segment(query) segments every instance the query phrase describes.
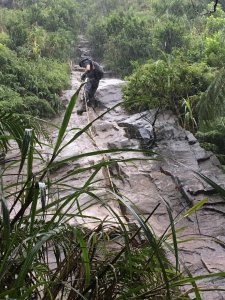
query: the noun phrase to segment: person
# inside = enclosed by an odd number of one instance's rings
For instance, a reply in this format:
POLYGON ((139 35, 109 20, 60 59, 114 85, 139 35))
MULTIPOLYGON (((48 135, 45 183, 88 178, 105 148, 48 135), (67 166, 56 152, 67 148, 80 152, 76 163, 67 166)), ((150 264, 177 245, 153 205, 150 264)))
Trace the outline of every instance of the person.
POLYGON ((86 104, 90 107, 96 107, 97 102, 95 98, 95 94, 99 85, 99 81, 103 78, 104 73, 102 68, 98 63, 87 57, 85 58, 84 58, 79 62, 79 66, 85 69, 85 71, 82 75, 81 77, 81 81, 85 81, 86 79, 86 82, 84 86, 84 96, 82 100, 81 98, 81 107, 78 109, 77 114, 82 115, 82 113, 86 111, 86 104))

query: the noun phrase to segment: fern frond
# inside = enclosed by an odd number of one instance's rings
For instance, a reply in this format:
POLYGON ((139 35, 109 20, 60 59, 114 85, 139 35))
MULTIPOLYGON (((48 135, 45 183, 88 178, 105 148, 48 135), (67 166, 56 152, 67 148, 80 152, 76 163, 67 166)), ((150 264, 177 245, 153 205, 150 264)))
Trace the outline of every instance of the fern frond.
POLYGON ((25 129, 29 128, 33 128, 35 135, 35 140, 38 142, 40 136, 43 136, 44 138, 49 140, 49 136, 46 129, 44 127, 38 120, 33 117, 29 115, 12 113, 11 112, 7 112, 0 110, 0 152, 7 152, 10 147, 10 145, 9 141, 12 139, 16 141, 20 150, 22 147, 22 145, 25 129))

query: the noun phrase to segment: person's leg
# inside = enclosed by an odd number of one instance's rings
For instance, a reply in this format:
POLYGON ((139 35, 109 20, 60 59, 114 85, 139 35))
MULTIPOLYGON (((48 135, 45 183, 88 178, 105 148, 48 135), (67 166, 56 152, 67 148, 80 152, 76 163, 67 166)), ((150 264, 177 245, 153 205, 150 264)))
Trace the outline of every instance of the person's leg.
POLYGON ((82 113, 86 111, 86 104, 87 102, 87 106, 91 107, 95 107, 96 105, 95 96, 94 98, 95 92, 96 92, 99 85, 99 80, 94 78, 87 80, 84 86, 84 95, 82 99, 81 100, 81 105, 77 112, 78 115, 82 115, 82 113))
POLYGON ((78 116, 79 115, 82 115, 84 111, 85 113, 86 111, 86 105, 90 104, 89 103, 90 93, 91 88, 91 84, 88 78, 85 82, 83 95, 80 99, 80 105, 77 111, 78 116))
POLYGON ((92 83, 92 88, 93 98, 95 94, 99 85, 99 80, 98 79, 94 79, 92 83))
POLYGON ((84 101, 86 101, 87 105, 90 106, 90 104, 92 96, 92 79, 88 79, 85 84, 84 89, 84 97, 85 97, 84 101))
POLYGON ((91 84, 87 86, 88 94, 88 106, 90 106, 94 107, 95 105, 95 94, 99 85, 99 81, 100 80, 92 78, 94 79, 91 79, 89 83, 91 84))
POLYGON ((85 113, 86 111, 86 106, 85 101, 83 96, 82 98, 80 98, 79 102, 79 106, 77 110, 77 114, 80 115, 82 115, 84 111, 85 113))

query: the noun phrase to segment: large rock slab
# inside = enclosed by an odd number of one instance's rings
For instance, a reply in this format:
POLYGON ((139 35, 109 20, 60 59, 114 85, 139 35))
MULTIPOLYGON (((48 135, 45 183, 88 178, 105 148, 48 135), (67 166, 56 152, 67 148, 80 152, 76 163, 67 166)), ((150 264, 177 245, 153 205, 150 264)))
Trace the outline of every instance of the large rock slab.
MULTIPOLYGON (((225 201, 216 193, 214 189, 198 176, 196 172, 200 172, 224 187, 225 181, 225 175, 221 166, 217 158, 211 153, 201 148, 196 138, 189 132, 180 127, 177 118, 170 112, 166 111, 160 113, 154 125, 155 137, 155 142, 152 149, 158 154, 161 159, 152 163, 144 163, 144 168, 136 170, 135 173, 127 168, 124 170, 132 187, 133 178, 137 178, 138 186, 141 183, 142 196, 138 194, 138 187, 134 192, 131 188, 127 188, 131 200, 137 205, 141 212, 149 211, 148 208, 153 209, 151 205, 155 204, 163 199, 169 203, 175 216, 180 214, 182 210, 189 208, 206 197, 209 198, 204 207, 189 217, 180 221, 179 226, 187 226, 186 230, 180 234, 180 239, 184 240, 188 237, 194 237, 193 241, 180 244, 180 256, 193 275, 208 274, 215 272, 221 272, 225 270, 225 254, 223 242, 218 242, 225 239, 225 234, 224 230, 225 222, 225 201), (149 175, 147 183, 139 179, 140 174, 145 170, 145 176, 149 175), (210 237, 218 239, 216 243, 210 237)), ((131 138, 143 139, 146 143, 151 142, 153 135, 153 125, 155 111, 132 115, 117 124, 124 128, 127 136, 131 138)), ((167 216, 165 212, 156 212, 154 222, 155 229, 159 233, 168 223, 167 216)), ((223 287, 225 284, 225 280, 220 278, 209 281, 200 282, 199 286, 207 287, 205 286, 223 287)), ((208 292, 202 293, 203 299, 212 299, 212 294, 214 299, 225 299, 223 292, 208 292)))
MULTIPOLYGON (((60 183, 73 188, 69 189, 52 191, 52 193, 64 197, 83 187, 94 170, 87 168, 100 163, 105 159, 116 159, 125 161, 113 164, 99 172, 90 187, 96 190, 97 196, 107 202, 123 219, 125 223, 134 223, 135 221, 130 211, 119 204, 109 192, 109 177, 117 189, 131 205, 135 211, 147 217, 159 203, 160 205, 150 220, 151 229, 159 236, 165 232, 170 222, 165 203, 169 204, 172 210, 173 217, 177 220, 176 229, 183 228, 178 234, 180 259, 189 269, 193 276, 215 272, 225 271, 225 202, 215 191, 215 190, 199 177, 196 172, 200 172, 224 187, 225 175, 219 162, 213 154, 201 148, 196 138, 189 132, 180 127, 177 119, 169 110, 156 114, 155 110, 145 112, 140 114, 128 115, 119 104, 122 100, 121 88, 126 82, 113 78, 104 78, 100 83, 97 95, 102 105, 94 111, 90 109, 81 116, 77 116, 77 105, 76 105, 70 121, 64 143, 68 142, 80 128, 85 127, 89 122, 97 118, 90 130, 79 137, 75 142, 64 148, 57 160, 61 162, 66 158, 84 153, 97 151, 105 149, 128 149, 129 151, 119 151, 105 155, 87 156, 69 163, 58 165, 51 172, 52 180, 57 180, 65 175, 65 180, 60 183), (205 197, 209 199, 200 210, 185 218, 181 217, 183 213, 205 197), (140 150, 143 145, 152 149, 154 155, 148 156, 140 150), (83 167, 87 167, 86 171, 79 174, 71 175, 73 171, 83 167), (115 106, 119 105, 102 116, 107 109, 115 106), (141 151, 131 153, 130 149, 141 151)), ((70 218, 70 224, 82 223, 92 228, 97 224, 91 222, 92 215, 101 220, 109 217, 109 212, 101 202, 93 202, 93 206, 87 207, 86 214, 90 219, 86 218, 86 223, 79 217, 70 218)), ((63 100, 68 102, 80 83, 79 79, 82 71, 74 66, 72 73, 71 89, 63 92, 63 100)), ((72 214, 76 212, 80 206, 85 207, 91 200, 90 195, 84 193, 77 200, 77 205, 64 207, 72 214)), ((225 287, 225 281, 222 277, 198 283, 200 287, 225 287)), ((225 299, 223 292, 208 292, 201 293, 204 300, 213 299, 225 299)), ((52 139, 57 140, 57 130, 52 130, 52 139)), ((61 125, 62 117, 55 119, 56 124, 61 125)), ((46 153, 51 154, 52 149, 42 149, 46 153)))

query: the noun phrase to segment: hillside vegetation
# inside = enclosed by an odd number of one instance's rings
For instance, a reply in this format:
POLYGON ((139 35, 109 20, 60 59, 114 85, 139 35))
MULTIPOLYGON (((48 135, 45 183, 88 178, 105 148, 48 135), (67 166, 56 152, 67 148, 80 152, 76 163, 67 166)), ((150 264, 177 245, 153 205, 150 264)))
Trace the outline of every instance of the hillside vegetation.
MULTIPOLYGON (((93 156, 129 151, 134 153, 124 162, 132 164, 134 160, 157 159, 156 154, 149 150, 144 150, 145 158, 138 156, 139 149, 106 149, 61 157, 65 147, 73 147, 75 142, 79 145, 81 135, 86 134, 90 138, 91 123, 81 129, 68 126, 81 86, 72 97, 57 132, 55 128, 55 143, 50 146, 49 136, 40 124, 40 117, 49 118, 59 113, 62 107, 60 92, 69 86, 71 60, 77 60, 75 53, 79 32, 88 36, 93 52, 93 56, 128 82, 124 90, 125 106, 128 112, 140 112, 150 108, 171 109, 178 117, 181 124, 199 137, 209 149, 215 148, 222 161, 225 142, 224 79, 225 50, 224 43, 225 17, 224 6, 217 5, 212 13, 216 1, 141 0, 2 0, 0 14, 0 177, 0 202, 1 206, 0 225, 0 299, 31 299, 54 300, 59 299, 78 300, 82 299, 105 300, 121 299, 188 300, 190 293, 199 300, 201 291, 197 284, 198 280, 225 277, 225 272, 213 273, 193 277, 185 264, 179 260, 178 243, 187 241, 177 240, 175 224, 180 220, 188 218, 206 203, 207 197, 175 217, 170 206, 165 200, 169 223, 160 236, 156 236, 148 222, 160 205, 156 205, 147 218, 141 215, 140 211, 122 195, 108 176, 110 187, 102 195, 92 184, 100 181, 98 176, 100 171, 106 172, 110 166, 117 166, 123 159, 105 158, 94 163, 93 156), (97 204, 105 207, 110 214, 103 220, 86 214, 86 209, 97 204), (120 207, 126 208, 135 221, 132 225, 113 210, 107 199, 112 199, 120 207), (93 230, 71 222, 71 219, 92 222, 93 230), (20 154, 8 157, 7 152, 13 144, 20 154), (46 159, 40 148, 45 148, 47 142, 51 152, 46 159), (85 166, 76 162, 82 157, 91 158, 85 166), (79 199, 83 196, 89 196, 88 201, 80 205, 79 199), (59 169, 70 165, 75 167, 64 173, 59 169), (83 179, 81 187, 75 182, 79 176, 83 179), (60 175, 55 179, 51 174, 59 170, 60 175), (17 178, 12 182, 4 183, 8 177, 17 178), (182 288, 188 285, 187 292, 182 288)), ((205 176, 200 176, 224 197, 225 191, 205 176)), ((215 242, 224 247, 224 243, 217 238, 215 242)), ((179 233, 186 228, 178 228, 179 233)))
POLYGON ((11 2, 6 0, 8 7, 2 7, 0 11, 0 89, 1 93, 0 100, 0 109, 7 111, 12 111, 20 113, 28 113, 37 116, 51 117, 60 111, 61 106, 60 95, 61 90, 69 86, 69 62, 73 59, 79 27, 79 19, 78 4, 72 0, 61 1, 61 0, 48 1, 42 0, 37 2, 33 1, 20 0, 11 2))
POLYGON ((145 0, 139 1, 109 1, 86 1, 88 15, 86 22, 89 39, 93 48, 93 54, 105 63, 107 67, 128 80, 128 84, 124 90, 124 97, 126 108, 130 111, 140 111, 157 107, 164 109, 170 109, 179 117, 181 125, 196 133, 207 149, 216 149, 222 162, 224 153, 220 152, 225 142, 224 129, 224 88, 220 82, 225 64, 225 53, 224 40, 225 20, 224 3, 220 4, 215 1, 180 1, 176 0, 166 1, 145 0), (220 102, 216 95, 220 95, 220 102))

